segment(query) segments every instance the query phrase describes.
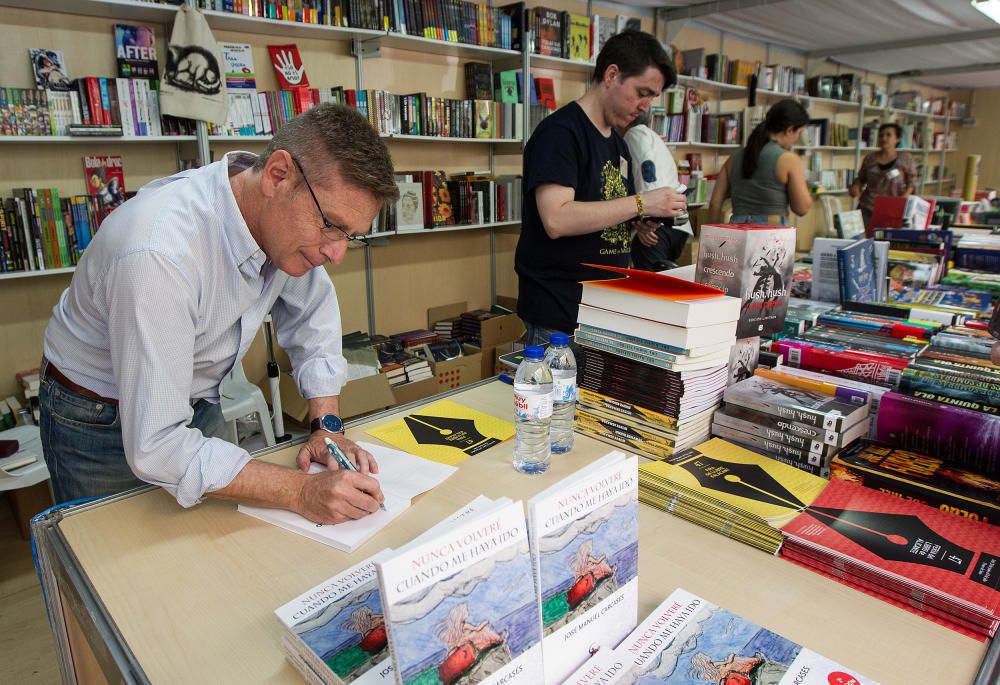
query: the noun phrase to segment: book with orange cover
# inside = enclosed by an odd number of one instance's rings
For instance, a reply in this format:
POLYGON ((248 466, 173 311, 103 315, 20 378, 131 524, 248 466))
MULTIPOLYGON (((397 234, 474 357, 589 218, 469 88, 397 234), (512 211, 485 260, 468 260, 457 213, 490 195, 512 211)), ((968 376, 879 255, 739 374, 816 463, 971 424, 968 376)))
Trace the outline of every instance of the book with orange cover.
POLYGON ((587 266, 622 274, 625 278, 584 281, 581 303, 589 306, 612 311, 661 323, 685 327, 696 327, 733 322, 739 318, 740 300, 726 295, 716 288, 658 273, 618 267, 587 264, 587 266))

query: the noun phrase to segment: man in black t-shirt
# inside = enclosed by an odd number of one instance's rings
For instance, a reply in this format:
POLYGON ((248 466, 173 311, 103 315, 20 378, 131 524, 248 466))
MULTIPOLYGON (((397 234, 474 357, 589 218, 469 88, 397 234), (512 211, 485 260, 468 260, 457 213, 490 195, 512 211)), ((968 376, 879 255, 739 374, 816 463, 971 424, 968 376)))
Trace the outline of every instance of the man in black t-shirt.
POLYGON ((607 277, 607 273, 582 266, 583 262, 628 267, 632 220, 644 216, 670 217, 682 214, 686 207, 685 196, 667 187, 633 195, 631 160, 627 147, 614 128, 625 127, 641 112, 649 110, 652 99, 677 81, 674 67, 659 42, 650 34, 628 30, 609 39, 597 58, 591 88, 579 99, 559 109, 540 123, 528 142, 523 155, 523 211, 522 228, 515 255, 515 268, 519 277, 518 313, 527 326, 526 344, 544 344, 553 330, 572 334, 576 325, 583 280, 607 277))

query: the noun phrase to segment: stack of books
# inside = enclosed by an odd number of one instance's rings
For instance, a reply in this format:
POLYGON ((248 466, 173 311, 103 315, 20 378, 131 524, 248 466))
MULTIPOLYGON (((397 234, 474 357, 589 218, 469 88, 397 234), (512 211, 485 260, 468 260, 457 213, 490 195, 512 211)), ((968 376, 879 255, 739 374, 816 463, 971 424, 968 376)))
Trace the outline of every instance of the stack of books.
POLYGON ((956 267, 960 269, 970 269, 996 273, 1000 272, 1000 236, 991 235, 963 235, 959 240, 954 253, 954 262, 956 267))
POLYGON ((420 346, 439 341, 434 332, 422 329, 418 329, 389 336, 399 342, 406 351, 420 346))
POLYGON ((964 288, 903 288, 890 291, 888 305, 907 308, 914 307, 948 313, 966 318, 984 317, 991 310, 992 294, 987 292, 969 290, 964 288))
POLYGON ((461 335, 466 337, 475 341, 481 340, 482 330, 482 322, 489 319, 503 315, 499 312, 483 309, 478 309, 462 313, 459 318, 459 331, 461 335))
POLYGON ((784 364, 816 371, 834 376, 859 380, 892 388, 897 385, 902 372, 925 347, 926 343, 918 342, 820 324, 796 336, 783 337, 771 344, 771 350, 782 355, 784 364))
POLYGON ((435 323, 433 332, 442 340, 453 340, 461 335, 461 317, 453 317, 442 320, 435 323))
POLYGON ((774 336, 777 337, 782 335, 789 336, 800 335, 817 324, 820 316, 839 309, 834 303, 794 298, 789 299, 787 311, 782 330, 774 336))
POLYGON ((893 604, 979 638, 993 637, 1000 620, 1000 585, 995 566, 1000 550, 1000 528, 963 518, 915 502, 841 480, 832 480, 821 494, 781 530, 785 538, 781 556, 893 604))
POLYGON ((1000 503, 996 494, 1000 489, 1000 482, 983 472, 956 467, 940 458, 869 440, 863 440, 838 454, 833 460, 831 477, 848 481, 904 499, 919 502, 931 507, 966 518, 1000 526, 1000 503))
POLYGON ((772 554, 776 554, 782 542, 781 527, 796 516, 822 492, 827 483, 825 479, 787 465, 719 438, 714 438, 691 449, 658 462, 646 463, 639 468, 639 500, 645 504, 665 511, 713 531, 772 554))
POLYGON ((746 685, 751 683, 865 685, 878 685, 874 681, 803 646, 682 589, 677 589, 665 600, 614 650, 601 650, 586 664, 575 672, 565 683, 586 684, 713 682, 725 685, 746 685))
POLYGON ((622 275, 626 278, 584 282, 575 341, 584 348, 579 359, 578 383, 580 394, 575 423, 575 429, 594 438, 658 459, 707 439, 713 411, 717 408, 728 379, 728 367, 739 311, 739 300, 723 295, 720 290, 661 274, 609 267, 599 267, 622 275))
POLYGON ((725 407, 715 414, 711 433, 787 464, 825 478, 829 477, 831 460, 839 450, 867 435, 869 431, 870 396, 865 392, 825 382, 789 376, 766 369, 758 369, 754 376, 727 388, 725 392, 725 407))
POLYGON ((992 415, 1000 414, 1000 368, 990 361, 990 350, 994 341, 987 331, 965 327, 950 327, 933 337, 929 348, 916 358, 903 373, 899 385, 899 392, 919 398, 992 415))

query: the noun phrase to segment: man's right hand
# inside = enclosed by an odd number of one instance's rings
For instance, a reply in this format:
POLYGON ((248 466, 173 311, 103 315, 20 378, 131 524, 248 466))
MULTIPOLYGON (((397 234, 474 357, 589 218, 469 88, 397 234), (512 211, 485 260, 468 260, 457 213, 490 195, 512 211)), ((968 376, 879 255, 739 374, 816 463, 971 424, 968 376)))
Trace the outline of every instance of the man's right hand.
POLYGON ((375 478, 361 473, 342 470, 326 471, 307 475, 296 501, 294 511, 316 523, 331 524, 362 518, 378 510, 384 499, 379 483, 375 478))
POLYGON ((674 217, 684 214, 687 207, 686 196, 669 187, 664 187, 649 191, 645 191, 641 195, 643 202, 643 211, 645 215, 661 217, 674 217))

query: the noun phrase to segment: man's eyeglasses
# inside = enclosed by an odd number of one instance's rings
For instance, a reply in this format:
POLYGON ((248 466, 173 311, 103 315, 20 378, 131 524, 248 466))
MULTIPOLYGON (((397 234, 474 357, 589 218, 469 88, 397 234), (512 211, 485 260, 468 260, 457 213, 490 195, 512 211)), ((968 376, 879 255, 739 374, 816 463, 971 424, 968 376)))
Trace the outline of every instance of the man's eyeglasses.
POLYGON ((323 222, 323 228, 320 229, 322 234, 328 239, 333 241, 346 240, 352 242, 358 242, 364 245, 368 245, 369 243, 367 236, 359 235, 352 235, 339 226, 329 221, 323 212, 316 196, 306 176, 301 164, 295 156, 290 155, 292 160, 298 169, 316 206, 318 212, 323 222))

